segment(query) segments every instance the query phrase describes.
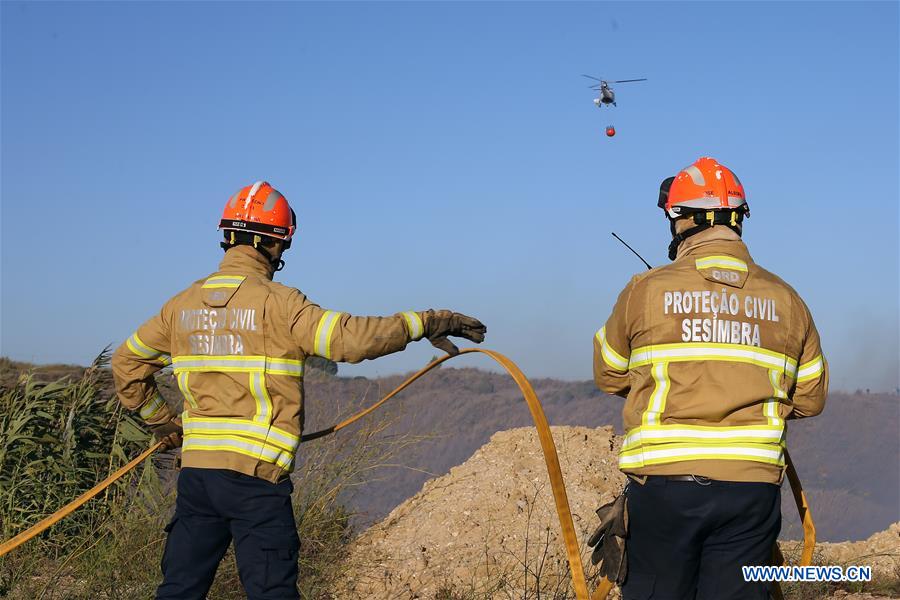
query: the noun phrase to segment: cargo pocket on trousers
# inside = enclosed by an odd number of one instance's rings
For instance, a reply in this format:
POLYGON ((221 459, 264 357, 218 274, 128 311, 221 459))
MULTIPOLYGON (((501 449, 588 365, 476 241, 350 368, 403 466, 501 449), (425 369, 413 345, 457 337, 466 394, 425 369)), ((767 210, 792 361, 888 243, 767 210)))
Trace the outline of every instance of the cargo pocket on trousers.
POLYGON ((649 600, 652 598, 655 585, 655 576, 652 574, 629 571, 625 582, 622 589, 622 600, 649 600))
POLYGON ((299 538, 293 530, 279 530, 275 533, 266 533, 260 546, 265 560, 264 587, 269 590, 295 587, 298 567, 299 538))

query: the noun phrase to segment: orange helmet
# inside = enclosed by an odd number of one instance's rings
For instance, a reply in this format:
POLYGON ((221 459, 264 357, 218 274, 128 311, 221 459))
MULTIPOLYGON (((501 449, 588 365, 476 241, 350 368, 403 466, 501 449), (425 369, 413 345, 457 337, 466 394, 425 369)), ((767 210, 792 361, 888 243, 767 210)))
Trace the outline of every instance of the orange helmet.
POLYGON ((276 238, 286 242, 290 241, 296 229, 296 216, 284 196, 265 181, 259 181, 250 186, 244 187, 230 198, 225 207, 219 226, 220 230, 251 233, 276 238))
MULTIPOLYGON (((731 170, 710 157, 701 157, 691 165, 681 170, 670 182, 667 190, 661 189, 659 204, 670 218, 677 218, 690 213, 723 210, 750 213, 742 183, 731 170)), ((664 188, 670 180, 665 180, 663 184, 664 188)))

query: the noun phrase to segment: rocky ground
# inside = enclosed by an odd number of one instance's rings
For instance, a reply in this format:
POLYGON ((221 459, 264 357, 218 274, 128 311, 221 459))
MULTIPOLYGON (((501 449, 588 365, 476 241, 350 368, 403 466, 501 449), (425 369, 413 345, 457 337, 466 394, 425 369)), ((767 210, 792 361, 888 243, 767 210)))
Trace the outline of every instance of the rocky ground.
MULTIPOLYGON (((354 545, 350 563, 355 565, 348 597, 446 599, 555 597, 569 586, 566 561, 548 478, 536 433, 532 427, 499 432, 470 458, 444 476, 427 481, 420 492, 393 510, 384 520, 365 531, 354 545)), ((583 542, 596 524, 595 508, 619 492, 625 480, 616 467, 616 454, 620 441, 611 428, 557 427, 553 430, 579 540, 583 542)), ((900 523, 866 541, 820 545, 815 560, 821 564, 872 564, 879 578, 896 580, 900 574, 900 523)), ((796 588, 787 597, 869 599, 892 597, 825 589, 819 590, 796 588)), ((796 547, 789 541, 783 547, 789 557, 796 547)))

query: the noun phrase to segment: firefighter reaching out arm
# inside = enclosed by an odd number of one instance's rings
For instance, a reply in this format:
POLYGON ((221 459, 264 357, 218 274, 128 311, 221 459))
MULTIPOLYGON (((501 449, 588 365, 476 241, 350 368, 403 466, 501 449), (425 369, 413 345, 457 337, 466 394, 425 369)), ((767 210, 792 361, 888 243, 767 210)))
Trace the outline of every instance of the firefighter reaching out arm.
POLYGON ((375 358, 403 350, 409 342, 426 338, 436 347, 452 355, 459 353, 456 347, 446 336, 462 337, 477 343, 483 342, 487 328, 477 319, 447 310, 408 311, 389 317, 359 317, 336 311, 323 309, 310 301, 298 290, 290 296, 288 312, 292 315, 291 332, 299 347, 308 355, 314 355, 338 362, 358 363, 363 360, 375 358))
POLYGON ((219 226, 225 255, 216 272, 197 281, 168 301, 159 314, 145 323, 114 353, 113 370, 121 403, 139 413, 168 447, 183 446, 175 514, 166 529, 167 539, 162 561, 163 581, 157 591, 157 600, 206 597, 220 560, 232 540, 244 590, 250 600, 275 597, 296 600, 299 542, 290 500, 293 484, 290 477, 302 437, 304 406, 304 360, 313 355, 336 361, 353 363, 398 352, 410 342, 424 338, 452 355, 458 352, 447 336, 461 337, 480 344, 487 328, 475 318, 445 310, 401 313, 387 317, 359 317, 319 307, 296 289, 273 282, 273 275, 283 267, 282 253, 290 248, 297 217, 282 194, 262 180, 235 193, 226 204, 219 226), (185 401, 181 420, 176 417, 159 394, 153 375, 170 363, 185 401))

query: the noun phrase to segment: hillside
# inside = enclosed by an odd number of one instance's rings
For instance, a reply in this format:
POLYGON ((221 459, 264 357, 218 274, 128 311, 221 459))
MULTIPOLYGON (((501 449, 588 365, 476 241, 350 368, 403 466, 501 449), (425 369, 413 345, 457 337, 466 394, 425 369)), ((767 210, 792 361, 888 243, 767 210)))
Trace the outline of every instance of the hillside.
MULTIPOLYGON (((816 418, 789 423, 789 447, 809 497, 821 541, 864 539, 900 519, 900 396, 833 393, 824 414, 816 418)), ((444 368, 432 373, 400 395, 394 408, 396 420, 387 433, 409 431, 434 433, 435 437, 421 443, 405 463, 409 469, 395 468, 379 472, 380 480, 362 488, 352 502, 354 508, 365 513, 370 523, 379 519, 419 489, 428 478, 444 474, 473 454, 497 431, 531 425, 531 418, 515 384, 507 376, 475 369, 444 368)), ((551 424, 593 427, 610 425, 621 434, 621 399, 603 394, 588 381, 572 382, 538 378, 532 381, 551 424)), ((401 375, 379 379, 349 378, 312 378, 307 383, 307 428, 315 429, 328 423, 338 401, 347 407, 368 393, 367 403, 402 382, 401 375)), ((790 494, 784 494, 785 537, 801 537, 790 494)))
MULTIPOLYGON (((891 395, 832 393, 822 416, 790 423, 789 446, 812 506, 821 541, 859 540, 883 530, 900 517, 900 397, 891 395)), ((379 520, 419 490, 427 479, 444 474, 467 459, 497 431, 531 425, 531 417, 512 380, 506 375, 470 368, 458 369, 445 366, 427 375, 370 419, 387 419, 382 436, 398 436, 408 432, 429 435, 394 465, 372 473, 370 481, 344 500, 358 513, 357 526, 364 526, 379 520)), ((371 403, 400 383, 404 377, 399 375, 377 379, 334 377, 322 370, 310 369, 307 376, 306 431, 311 431, 333 424, 338 418, 371 403)), ((570 382, 551 379, 532 380, 551 424, 592 427, 610 425, 621 434, 621 399, 603 394, 589 381, 570 382)), ((47 380, 68 374, 78 376, 83 369, 63 365, 37 366, 40 378, 47 380)), ((789 494, 785 494, 785 537, 800 537, 800 531, 789 494)), ((0 387, 31 365, 0 359, 0 387)), ((170 376, 163 375, 164 395, 174 404, 180 404, 180 396, 170 376)))

